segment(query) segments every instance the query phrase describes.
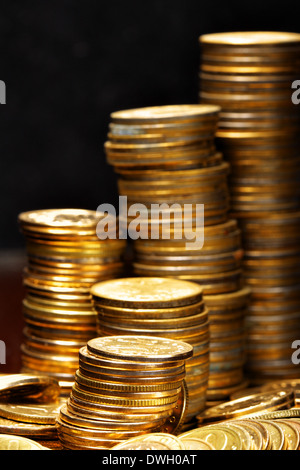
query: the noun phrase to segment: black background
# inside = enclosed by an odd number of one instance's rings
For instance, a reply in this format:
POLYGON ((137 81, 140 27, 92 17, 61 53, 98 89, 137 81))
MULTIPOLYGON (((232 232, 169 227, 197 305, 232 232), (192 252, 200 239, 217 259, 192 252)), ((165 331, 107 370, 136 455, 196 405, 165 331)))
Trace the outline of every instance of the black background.
POLYGON ((156 105, 190 103, 197 103, 199 55, 198 38, 201 34, 220 31, 271 30, 300 32, 299 1, 267 2, 263 1, 159 0, 146 1, 58 0, 18 1, 8 0, 0 3, 0 79, 6 83, 7 104, 0 108, 0 234, 0 249, 22 248, 24 240, 18 230, 17 217, 20 212, 44 208, 67 207, 95 209, 102 203, 117 204, 116 176, 106 162, 103 148, 111 112, 120 109, 156 105))

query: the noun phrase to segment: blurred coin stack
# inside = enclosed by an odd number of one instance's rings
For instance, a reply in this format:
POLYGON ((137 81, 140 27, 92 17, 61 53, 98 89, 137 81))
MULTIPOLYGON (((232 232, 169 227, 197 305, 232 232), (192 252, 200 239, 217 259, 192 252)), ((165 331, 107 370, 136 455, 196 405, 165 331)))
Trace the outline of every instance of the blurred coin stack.
POLYGON ((172 340, 184 341, 193 347, 193 357, 186 361, 186 382, 189 400, 184 421, 189 422, 194 418, 198 411, 205 408, 209 368, 209 331, 208 312, 204 304, 202 296, 202 289, 195 283, 175 279, 146 277, 117 279, 101 282, 93 286, 91 290, 95 310, 97 314, 97 332, 99 336, 114 335, 142 335, 168 338, 172 340))
MULTIPOLYGON (((232 386, 241 386, 245 356, 240 342, 243 335, 246 306, 250 296, 243 292, 241 234, 236 220, 228 218, 229 204, 229 190, 228 185, 229 165, 216 150, 215 135, 218 125, 220 106, 202 105, 155 107, 121 111, 112 114, 108 141, 106 145, 107 159, 114 167, 117 174, 120 194, 128 197, 128 204, 141 203, 147 207, 146 217, 150 222, 140 226, 140 236, 133 243, 133 271, 136 276, 163 277, 197 282, 212 305, 214 296, 224 295, 223 301, 229 303, 221 309, 216 299, 218 314, 217 325, 212 328, 210 349, 214 358, 214 347, 218 348, 215 357, 221 360, 211 363, 213 379, 208 385, 208 397, 212 388, 212 400, 223 400, 232 386), (227 318, 235 315, 230 311, 232 302, 230 294, 240 291, 240 315, 236 306, 232 307, 236 314, 235 329, 231 332, 227 324, 227 318), (197 205, 204 205, 204 218, 197 211, 197 205), (163 206, 169 204, 170 209, 153 209, 154 205, 163 206), (232 360, 224 359, 228 353, 232 360), (188 203, 193 208, 186 211, 188 203), (191 149, 195 155, 191 161, 191 149), (179 155, 175 157, 175 148, 179 155), (239 347, 234 348, 238 340, 239 347)), ((133 221, 129 216, 128 223, 133 221)))
POLYGON ((67 403, 62 407, 57 421, 58 435, 63 446, 68 449, 89 449, 110 448, 129 438, 151 432, 175 432, 184 414, 186 404, 185 373, 185 361, 193 355, 193 347, 183 342, 161 337, 132 336, 120 336, 96 337, 87 342, 86 346, 79 350, 79 368, 76 373, 75 380, 67 403))
POLYGON ((69 389, 74 380, 74 374, 78 366, 78 351, 96 332, 96 316, 91 303, 90 287, 99 280, 122 276, 123 262, 122 256, 125 248, 125 240, 100 240, 96 234, 96 226, 103 216, 93 211, 77 209, 49 209, 22 213, 19 216, 20 228, 25 237, 28 262, 24 270, 23 280, 26 294, 23 303, 23 313, 25 325, 23 342, 21 346, 22 362, 22 372, 44 373, 58 380, 62 388, 69 389))
POLYGON ((275 32, 236 32, 202 35, 199 39, 201 51, 200 80, 200 102, 221 106, 220 119, 216 135, 218 147, 222 152, 231 169, 229 181, 232 216, 237 219, 242 230, 244 257, 244 276, 253 293, 248 324, 247 368, 250 377, 255 382, 298 376, 297 366, 291 362, 292 351, 291 343, 300 337, 299 307, 300 297, 299 231, 300 227, 300 155, 299 151, 300 109, 292 101, 292 83, 300 77, 300 34, 275 32))

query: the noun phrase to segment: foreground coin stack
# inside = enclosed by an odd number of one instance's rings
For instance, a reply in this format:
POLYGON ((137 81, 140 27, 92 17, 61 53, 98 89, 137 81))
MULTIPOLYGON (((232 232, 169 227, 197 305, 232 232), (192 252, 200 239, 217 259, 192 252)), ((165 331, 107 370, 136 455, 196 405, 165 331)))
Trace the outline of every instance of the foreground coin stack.
POLYGON ((186 404, 186 389, 184 384, 185 372, 185 361, 193 355, 193 347, 184 342, 160 337, 134 336, 119 336, 97 337, 88 341, 86 346, 79 350, 79 368, 76 373, 75 381, 66 405, 62 406, 57 422, 58 436, 65 449, 89 449, 110 448, 129 438, 155 431, 160 432, 175 433, 183 418, 186 404))
POLYGON ((300 302, 299 236, 300 222, 299 214, 300 204, 300 160, 299 145, 300 115, 299 108, 292 103, 292 83, 300 77, 300 34, 273 32, 235 32, 203 35, 199 38, 201 50, 200 81, 200 102, 221 106, 220 119, 216 134, 218 147, 230 165, 230 189, 231 215, 237 219, 242 230, 244 254, 244 277, 253 292, 248 325, 247 369, 253 383, 298 376, 297 366, 291 362, 292 351, 290 344, 300 336, 299 310, 300 302))
POLYGON ((195 283, 175 279, 144 277, 135 277, 101 282, 93 286, 91 290, 94 307, 97 314, 97 332, 99 336, 114 335, 127 335, 131 337, 137 335, 158 336, 186 342, 193 346, 193 357, 186 361, 186 381, 189 399, 185 417, 186 423, 194 418, 198 412, 205 408, 209 369, 209 329, 208 312, 204 304, 202 296, 202 289, 195 283))
POLYGON ((21 346, 23 372, 38 373, 45 373, 57 379, 67 393, 74 380, 74 374, 78 366, 78 351, 86 342, 96 334, 96 317, 91 304, 90 286, 101 280, 123 275, 123 262, 122 257, 125 247, 125 240, 100 240, 96 234, 97 223, 101 220, 101 215, 93 211, 77 209, 50 209, 21 213, 19 217, 20 228, 25 237, 28 262, 24 272, 24 283, 26 294, 23 303, 23 313, 25 324, 23 342, 21 346))

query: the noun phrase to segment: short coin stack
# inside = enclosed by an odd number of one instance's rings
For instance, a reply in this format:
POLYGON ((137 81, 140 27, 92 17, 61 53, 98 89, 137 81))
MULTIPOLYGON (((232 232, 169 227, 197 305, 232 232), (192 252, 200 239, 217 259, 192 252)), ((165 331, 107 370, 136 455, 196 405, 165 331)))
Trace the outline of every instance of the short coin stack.
POLYGON ((151 432, 172 432, 179 425, 185 411, 186 390, 184 385, 185 371, 185 361, 193 355, 193 347, 184 342, 161 337, 133 336, 119 336, 97 337, 88 341, 86 346, 79 350, 79 365, 69 399, 61 409, 57 424, 59 438, 65 449, 89 449, 110 448, 129 438, 151 432))
POLYGON ((23 344, 21 345, 23 372, 38 373, 45 373, 59 380, 62 387, 67 386, 67 391, 74 380, 74 374, 78 366, 78 351, 96 332, 96 317, 92 307, 89 289, 95 283, 103 279, 120 276, 123 270, 122 256, 125 246, 125 240, 100 240, 96 234, 96 227, 102 216, 94 211, 78 209, 49 209, 22 213, 19 216, 20 226, 26 240, 28 263, 24 271, 24 283, 26 294, 23 303, 23 312, 25 323, 23 344))
POLYGON ((200 36, 201 57, 200 74, 200 102, 221 105, 220 120, 216 134, 218 146, 230 164, 230 185, 231 215, 237 219, 242 230, 245 280, 252 290, 251 312, 249 318, 248 353, 247 368, 254 383, 298 376, 297 366, 291 362, 291 343, 300 336, 299 320, 300 284, 299 256, 300 204, 300 155, 299 150, 300 108, 292 102, 292 83, 300 77, 300 34, 279 32, 256 31, 211 34, 200 36))
POLYGON ((193 357, 186 361, 186 380, 189 396, 189 401, 185 418, 186 423, 192 420, 199 411, 205 408, 209 368, 209 329, 208 312, 203 302, 201 288, 195 283, 175 279, 143 277, 127 278, 101 282, 93 286, 91 290, 94 307, 98 315, 97 331, 100 336, 113 335, 140 335, 159 336, 186 342, 193 346, 193 357))

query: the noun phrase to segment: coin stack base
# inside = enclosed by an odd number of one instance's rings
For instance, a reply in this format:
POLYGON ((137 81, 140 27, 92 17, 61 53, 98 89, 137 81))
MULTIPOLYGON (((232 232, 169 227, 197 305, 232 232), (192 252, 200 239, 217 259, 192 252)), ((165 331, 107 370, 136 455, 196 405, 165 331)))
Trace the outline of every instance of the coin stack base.
POLYGON ((183 418, 186 404, 187 390, 184 383, 185 371, 185 362, 193 353, 193 348, 186 343, 165 338, 141 336, 123 336, 94 337, 79 351, 79 365, 68 401, 61 409, 57 420, 58 436, 63 447, 67 449, 88 449, 111 448, 128 439, 152 432, 160 432, 175 433, 183 418))

